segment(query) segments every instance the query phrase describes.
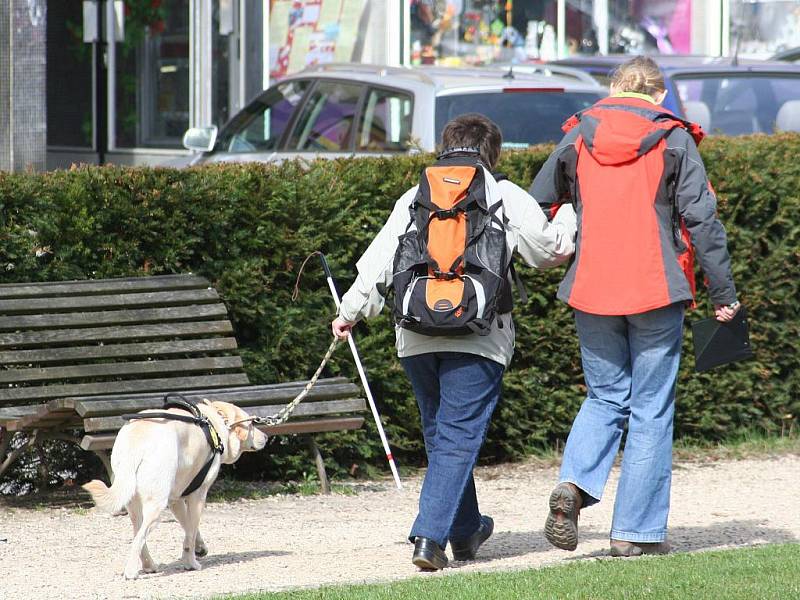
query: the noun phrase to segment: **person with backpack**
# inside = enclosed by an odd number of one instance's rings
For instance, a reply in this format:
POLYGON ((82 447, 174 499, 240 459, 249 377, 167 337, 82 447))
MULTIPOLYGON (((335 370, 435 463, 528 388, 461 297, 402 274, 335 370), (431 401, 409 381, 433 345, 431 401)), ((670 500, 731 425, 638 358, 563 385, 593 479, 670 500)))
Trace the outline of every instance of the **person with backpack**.
POLYGON ((386 290, 393 287, 397 353, 412 386, 420 412, 428 464, 419 499, 419 511, 408 537, 415 545, 411 562, 423 570, 439 570, 449 563, 444 549, 449 541, 454 560, 473 560, 480 545, 493 533, 493 520, 479 512, 473 470, 500 393, 502 375, 511 360, 514 346, 514 327, 511 317, 512 253, 535 268, 561 265, 574 251, 575 215, 570 206, 558 212, 551 224, 533 198, 513 183, 492 173, 500 154, 502 138, 497 124, 480 114, 464 114, 446 123, 442 135, 442 152, 435 163, 423 170, 419 185, 411 188, 397 201, 387 221, 358 262, 356 281, 343 297, 338 316, 332 323, 333 334, 344 339, 357 321, 377 315, 383 307, 386 290))
POLYGON ((707 278, 707 287, 718 321, 730 321, 739 309, 723 225, 716 216, 716 200, 696 145, 704 135, 698 125, 685 121, 660 106, 667 93, 658 65, 650 58, 637 57, 621 65, 612 76, 610 97, 566 120, 566 135, 534 179, 530 192, 548 211, 565 202, 574 204, 579 220, 575 257, 556 295, 573 307, 588 394, 575 419, 565 447, 558 484, 551 493, 544 535, 557 548, 575 550, 578 542, 578 516, 581 509, 599 503, 625 428, 627 433, 610 534, 611 556, 668 553, 667 530, 671 483, 673 418, 685 306, 694 304, 694 258, 695 254, 707 278))

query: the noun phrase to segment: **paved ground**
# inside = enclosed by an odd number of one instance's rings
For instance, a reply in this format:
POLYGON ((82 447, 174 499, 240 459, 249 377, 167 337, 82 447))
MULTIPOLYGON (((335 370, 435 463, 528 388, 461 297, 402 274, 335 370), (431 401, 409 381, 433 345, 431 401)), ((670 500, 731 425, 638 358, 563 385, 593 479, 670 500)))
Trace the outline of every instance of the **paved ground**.
MULTIPOLYGON (((0 570, 0 595, 1 599, 132 598, 206 597, 218 593, 284 589, 302 586, 379 581, 434 575, 418 573, 410 562, 412 547, 404 540, 415 513, 420 478, 406 479, 404 492, 397 492, 390 481, 368 486, 356 495, 293 496, 210 504, 203 518, 202 531, 211 551, 200 572, 184 572, 179 563, 182 532, 170 515, 165 515, 149 541, 150 552, 163 570, 128 583, 120 577, 132 529, 127 517, 113 517, 87 510, 55 508, 28 509, 0 507, 0 541, 0 570)), ((800 471, 800 455, 711 463, 676 464, 669 538, 677 552, 795 541, 800 540, 800 517, 796 493, 800 471)), ((482 510, 495 518, 496 531, 475 563, 454 563, 443 573, 520 569, 605 555, 612 504, 609 499, 581 514, 581 543, 574 554, 552 549, 543 538, 542 527, 546 514, 546 500, 557 471, 529 463, 478 469, 477 478, 482 510)), ((612 493, 617 479, 612 480, 608 491, 612 493)))

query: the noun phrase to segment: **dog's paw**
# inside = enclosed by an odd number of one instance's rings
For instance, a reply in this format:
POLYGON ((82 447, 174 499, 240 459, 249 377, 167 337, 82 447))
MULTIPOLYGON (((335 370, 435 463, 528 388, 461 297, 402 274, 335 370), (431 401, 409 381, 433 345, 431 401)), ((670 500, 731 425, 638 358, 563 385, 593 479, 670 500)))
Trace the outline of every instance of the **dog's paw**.
POLYGON ((202 568, 201 564, 196 560, 191 560, 189 561, 185 561, 183 567, 184 565, 184 570, 191 571, 197 570, 201 570, 202 568))
POLYGON ((134 580, 138 578, 139 572, 137 568, 137 570, 129 569, 126 568, 123 575, 125 580, 134 580))
POLYGON ((198 557, 203 557, 207 555, 208 554, 208 550, 207 546, 203 543, 197 543, 195 547, 195 556, 198 557))
POLYGON ((144 565, 141 572, 150 574, 151 573, 157 573, 158 571, 158 567, 155 563, 151 563, 153 564, 144 565))

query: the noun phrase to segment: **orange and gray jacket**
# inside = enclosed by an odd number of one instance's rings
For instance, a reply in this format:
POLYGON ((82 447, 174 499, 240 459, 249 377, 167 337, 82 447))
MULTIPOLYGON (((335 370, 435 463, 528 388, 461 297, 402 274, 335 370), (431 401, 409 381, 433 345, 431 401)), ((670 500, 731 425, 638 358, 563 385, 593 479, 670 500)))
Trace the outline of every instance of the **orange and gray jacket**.
POLYGON ((730 304, 736 300, 724 227, 716 216, 716 200, 696 145, 704 136, 699 127, 644 99, 629 97, 610 97, 568 119, 564 126, 566 135, 538 173, 529 191, 551 216, 564 202, 572 202, 579 218, 575 257, 559 288, 558 297, 580 311, 603 315, 637 314, 679 302, 692 302, 694 297, 693 252, 706 276, 710 298, 714 304, 730 304))

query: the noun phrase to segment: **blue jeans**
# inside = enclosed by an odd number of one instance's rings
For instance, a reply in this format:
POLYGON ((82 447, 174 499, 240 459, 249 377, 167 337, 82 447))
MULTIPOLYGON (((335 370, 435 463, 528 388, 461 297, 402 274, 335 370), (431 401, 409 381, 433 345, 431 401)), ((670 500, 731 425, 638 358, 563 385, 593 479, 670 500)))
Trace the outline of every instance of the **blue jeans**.
POLYGON ((428 462, 428 468, 420 494, 418 514, 409 535, 411 541, 418 536, 432 539, 444 548, 449 540, 464 541, 480 527, 480 515, 473 476, 473 471, 493 412, 499 399, 504 366, 480 356, 465 353, 439 352, 402 358, 401 362, 411 382, 419 407, 428 462))
POLYGON ((600 316, 575 310, 575 316, 588 395, 574 421, 565 449, 559 480, 573 483, 583 491, 585 507, 600 500, 626 424, 628 430, 612 521, 611 538, 635 542, 660 542, 666 539, 672 468, 672 439, 675 393, 680 356, 684 308, 681 303, 629 316, 600 316))

